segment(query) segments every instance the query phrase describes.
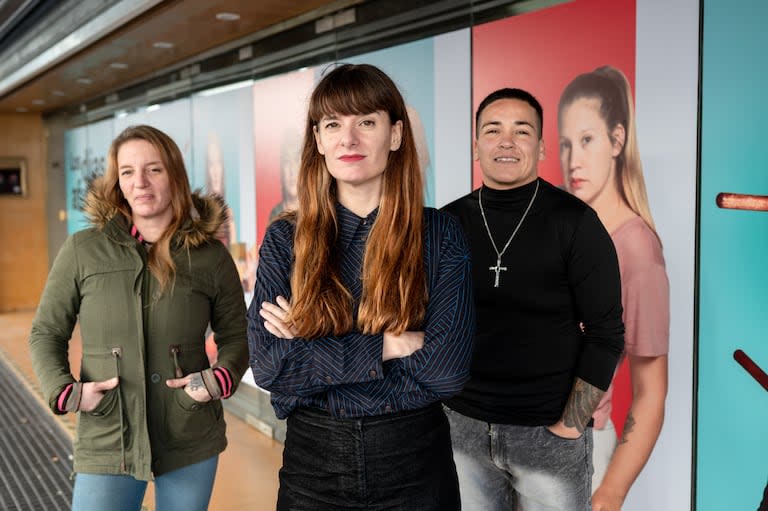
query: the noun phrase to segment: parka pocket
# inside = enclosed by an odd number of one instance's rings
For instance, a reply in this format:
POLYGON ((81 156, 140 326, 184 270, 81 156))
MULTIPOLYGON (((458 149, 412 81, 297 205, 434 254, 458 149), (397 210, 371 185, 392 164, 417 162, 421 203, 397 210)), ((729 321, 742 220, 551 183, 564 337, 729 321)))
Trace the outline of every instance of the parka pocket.
POLYGON ((85 345, 83 348, 81 364, 80 379, 82 382, 103 381, 119 376, 118 357, 122 352, 122 348, 118 346, 112 347, 97 346, 97 347, 85 345))
POLYGON ((87 451, 120 451, 122 447, 121 443, 123 438, 129 437, 128 424, 124 422, 121 424, 120 415, 118 409, 118 388, 105 392, 104 396, 96 409, 90 412, 80 412, 78 416, 77 439, 80 449, 87 451))
MULTIPOLYGON (((79 412, 78 417, 78 441, 80 449, 88 451, 118 450, 124 452, 126 446, 125 439, 130 438, 128 422, 124 420, 122 407, 121 390, 121 383, 116 388, 106 391, 96 408, 89 412, 79 412)), ((122 347, 117 346, 108 348, 102 347, 84 346, 81 369, 81 381, 85 382, 102 381, 116 377, 120 378, 120 360, 122 356, 122 347)))
POLYGON ((188 395, 184 389, 173 389, 173 398, 166 402, 166 410, 164 424, 164 431, 167 444, 172 447, 181 447, 193 442, 204 440, 212 436, 218 428, 223 427, 223 411, 220 401, 198 402, 188 395))
POLYGON ((92 411, 88 412, 82 412, 95 416, 100 416, 109 415, 114 409, 115 405, 118 401, 117 394, 117 389, 112 389, 104 392, 104 394, 101 400, 97 406, 92 411))

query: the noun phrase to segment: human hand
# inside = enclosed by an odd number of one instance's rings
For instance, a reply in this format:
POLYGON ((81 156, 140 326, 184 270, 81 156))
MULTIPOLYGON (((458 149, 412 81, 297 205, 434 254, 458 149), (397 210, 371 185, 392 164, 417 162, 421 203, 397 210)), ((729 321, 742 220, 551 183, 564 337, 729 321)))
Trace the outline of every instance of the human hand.
POLYGON ((561 420, 556 423, 552 425, 547 427, 552 434, 559 437, 567 439, 575 439, 579 438, 582 434, 577 428, 565 426, 564 422, 561 420))
POLYGON ((290 304, 283 296, 277 296, 275 304, 268 302, 262 302, 262 306, 259 311, 260 316, 264 319, 264 326, 271 334, 284 339, 293 339, 295 335, 290 325, 289 320, 291 309, 290 304))
POLYGON ((399 335, 385 332, 383 335, 383 341, 382 360, 385 361, 409 356, 423 347, 424 339, 424 331, 406 331, 399 335))
POLYGON ((601 486, 595 491, 592 497, 592 511, 620 511, 624 500, 624 496, 615 493, 601 486))
POLYGON ((166 380, 166 385, 171 388, 183 388, 186 393, 193 399, 198 402, 206 402, 211 401, 212 397, 205 385, 201 372, 195 372, 180 378, 166 380))
POLYGON ((86 413, 91 412, 96 409, 107 391, 116 388, 119 382, 118 377, 114 377, 107 380, 95 382, 87 382, 82 384, 82 395, 80 401, 79 410, 86 413))

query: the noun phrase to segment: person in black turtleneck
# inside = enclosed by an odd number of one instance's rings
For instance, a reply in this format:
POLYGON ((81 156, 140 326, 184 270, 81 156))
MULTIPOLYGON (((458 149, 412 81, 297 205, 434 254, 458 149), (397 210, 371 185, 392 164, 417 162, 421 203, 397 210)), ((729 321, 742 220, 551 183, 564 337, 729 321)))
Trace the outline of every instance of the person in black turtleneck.
POLYGON ((470 380, 461 393, 446 402, 464 511, 524 510, 590 510, 591 489, 591 417, 612 377, 624 345, 619 267, 612 240, 593 210, 582 201, 538 177, 538 161, 544 158, 541 104, 529 93, 519 89, 501 89, 484 98, 477 111, 473 159, 480 161, 484 186, 442 208, 460 220, 470 244, 477 325, 470 380))

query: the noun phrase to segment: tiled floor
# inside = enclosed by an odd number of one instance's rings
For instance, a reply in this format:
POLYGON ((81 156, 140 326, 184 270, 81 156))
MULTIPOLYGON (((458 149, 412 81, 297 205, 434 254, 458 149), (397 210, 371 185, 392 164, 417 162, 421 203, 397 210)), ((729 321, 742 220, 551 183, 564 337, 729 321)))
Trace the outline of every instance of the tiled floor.
MULTIPOLYGON (((229 448, 221 455, 215 486, 209 511, 274 511, 277 492, 277 472, 281 463, 282 445, 265 436, 232 414, 226 413, 229 448)), ((27 341, 33 316, 33 312, 0 313, 0 356, 17 369, 20 377, 30 385, 35 395, 40 396, 37 382, 32 370, 27 341)), ((73 371, 77 371, 80 350, 79 336, 76 331, 70 344, 70 355, 73 371)), ((72 434, 74 427, 74 416, 70 414, 62 419, 62 424, 72 434)), ((149 511, 153 509, 151 487, 144 504, 149 511)))

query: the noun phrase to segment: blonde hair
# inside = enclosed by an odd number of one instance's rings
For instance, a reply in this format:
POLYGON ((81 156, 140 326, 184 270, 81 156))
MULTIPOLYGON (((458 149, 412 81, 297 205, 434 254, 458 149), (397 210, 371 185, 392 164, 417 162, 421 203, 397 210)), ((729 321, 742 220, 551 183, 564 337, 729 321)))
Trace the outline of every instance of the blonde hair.
POLYGON ((610 66, 602 66, 589 73, 581 74, 569 83, 561 96, 558 109, 559 122, 564 109, 578 99, 586 98, 599 100, 600 105, 599 112, 607 127, 610 136, 616 126, 621 125, 625 131, 625 141, 621 151, 616 158, 616 167, 619 189, 622 198, 632 211, 643 219, 650 229, 658 236, 650 210, 643 174, 636 132, 634 108, 630 84, 625 75, 617 68, 610 66))
POLYGON ((102 178, 94 182, 94 186, 100 187, 100 194, 112 208, 118 211, 130 222, 132 218, 131 208, 120 190, 117 156, 120 148, 124 143, 133 140, 145 140, 157 149, 164 167, 168 173, 170 186, 172 218, 169 225, 157 241, 152 245, 148 255, 148 267, 159 283, 161 294, 172 285, 175 277, 176 267, 171 255, 170 244, 173 236, 190 216, 193 206, 188 178, 181 152, 175 142, 165 133, 151 126, 145 125, 137 125, 126 128, 114 139, 109 149, 105 173, 102 178))
POLYGON ((354 327, 367 334, 387 332, 400 333, 420 326, 425 315, 427 295, 423 253, 423 186, 416 148, 404 101, 396 86, 386 74, 374 66, 346 64, 335 68, 320 81, 310 99, 298 183, 299 209, 291 215, 295 219, 294 260, 291 279, 292 301, 291 321, 297 335, 307 338, 348 333, 354 327), (316 146, 313 131, 322 118, 329 115, 369 114, 378 111, 387 112, 391 123, 402 122, 402 141, 398 150, 390 152, 382 184, 382 195, 377 216, 366 243, 362 273, 362 294, 355 325, 353 319, 353 300, 340 275, 340 255, 336 247, 339 231, 336 215, 336 184, 316 146))

